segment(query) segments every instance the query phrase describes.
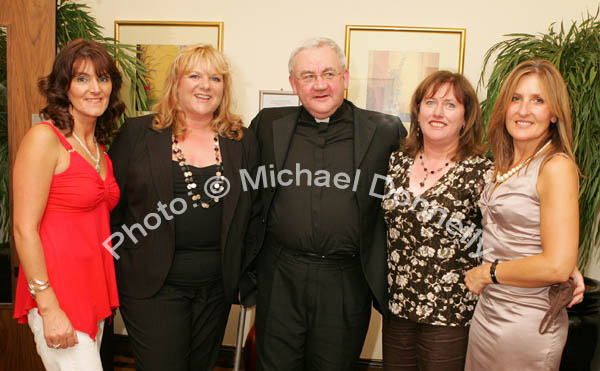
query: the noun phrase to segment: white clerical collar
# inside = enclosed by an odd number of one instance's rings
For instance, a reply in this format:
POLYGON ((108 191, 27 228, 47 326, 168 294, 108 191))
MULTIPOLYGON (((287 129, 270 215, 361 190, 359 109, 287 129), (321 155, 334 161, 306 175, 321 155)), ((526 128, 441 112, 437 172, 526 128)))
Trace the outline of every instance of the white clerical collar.
POLYGON ((316 119, 315 117, 315 121, 318 123, 325 122, 325 123, 329 123, 330 119, 330 117, 328 117, 324 119, 316 119))

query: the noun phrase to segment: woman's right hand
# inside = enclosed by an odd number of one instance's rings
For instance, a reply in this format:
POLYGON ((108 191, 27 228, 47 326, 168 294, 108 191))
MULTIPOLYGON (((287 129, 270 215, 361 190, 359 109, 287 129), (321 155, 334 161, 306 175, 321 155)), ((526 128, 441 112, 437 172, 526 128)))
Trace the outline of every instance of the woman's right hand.
POLYGON ((67 316, 58 305, 54 305, 46 309, 38 311, 42 318, 45 339, 48 347, 57 349, 60 348, 64 349, 78 344, 77 336, 68 317, 67 316))
MULTIPOLYGON (((13 227, 15 243, 23 271, 27 280, 49 281, 43 249, 39 233, 41 221, 45 212, 49 193, 54 174, 66 170, 69 165, 70 156, 52 129, 49 125, 41 124, 30 129, 21 142, 13 168, 14 208, 13 227)), ((41 291, 37 292, 35 296, 39 313, 42 318, 45 338, 48 346, 52 348, 57 345, 61 348, 67 348, 78 343, 76 335, 66 314, 61 310, 57 298, 51 286, 41 291)))
POLYGON ((476 295, 480 295, 483 290, 488 284, 492 283, 490 272, 491 263, 487 263, 476 267, 472 268, 465 273, 465 283, 470 291, 476 295))

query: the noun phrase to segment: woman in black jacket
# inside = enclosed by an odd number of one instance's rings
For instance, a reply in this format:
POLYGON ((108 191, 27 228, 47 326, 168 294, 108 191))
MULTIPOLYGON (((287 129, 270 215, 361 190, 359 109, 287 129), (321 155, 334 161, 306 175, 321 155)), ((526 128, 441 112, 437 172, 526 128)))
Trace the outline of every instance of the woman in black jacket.
POLYGON ((229 66, 223 55, 210 45, 193 45, 184 48, 178 53, 168 73, 162 97, 155 107, 157 114, 127 120, 109 151, 122 197, 112 216, 113 248, 115 256, 122 315, 132 343, 137 369, 142 370, 213 370, 224 333, 231 304, 237 302, 240 273, 243 255, 243 239, 250 214, 252 193, 243 189, 239 170, 255 171, 258 151, 255 136, 243 127, 240 117, 230 112, 231 94, 231 78, 229 66))

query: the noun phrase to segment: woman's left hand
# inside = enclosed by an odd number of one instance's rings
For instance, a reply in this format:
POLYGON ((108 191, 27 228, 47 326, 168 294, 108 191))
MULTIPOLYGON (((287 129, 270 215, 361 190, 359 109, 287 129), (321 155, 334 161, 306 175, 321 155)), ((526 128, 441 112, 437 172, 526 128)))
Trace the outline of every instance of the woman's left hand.
POLYGON ((490 283, 492 283, 490 274, 490 270, 491 264, 487 263, 471 269, 466 272, 465 277, 465 283, 470 291, 475 294, 479 295, 485 287, 490 283))
POLYGON ((569 278, 572 278, 576 285, 576 287, 573 293, 573 297, 571 301, 566 307, 570 308, 574 305, 581 303, 583 300, 585 288, 584 279, 580 271, 576 266, 569 278))

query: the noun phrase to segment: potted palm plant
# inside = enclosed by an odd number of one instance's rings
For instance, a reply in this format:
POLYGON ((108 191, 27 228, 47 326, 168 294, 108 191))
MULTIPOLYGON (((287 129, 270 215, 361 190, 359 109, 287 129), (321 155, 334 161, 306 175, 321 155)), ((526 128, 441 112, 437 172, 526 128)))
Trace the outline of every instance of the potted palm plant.
MULTIPOLYGON (((595 14, 588 14, 579 22, 574 22, 566 28, 563 23, 550 25, 548 32, 535 35, 527 34, 508 34, 509 38, 494 45, 486 52, 478 87, 487 87, 487 96, 482 102, 482 111, 484 122, 488 123, 503 82, 510 72, 520 63, 528 59, 543 58, 553 63, 560 70, 568 89, 572 106, 572 114, 574 129, 574 147, 576 159, 584 176, 581 180, 579 197, 580 225, 579 267, 583 272, 600 246, 600 231, 598 227, 600 219, 600 25, 600 7, 595 14), (487 73, 491 65, 489 77, 487 73)), ((600 335, 600 290, 598 281, 586 277, 586 290, 584 302, 569 310, 570 323, 569 336, 563 357, 562 370, 575 369, 579 370, 600 369, 600 352, 596 352, 596 340, 600 335)))

